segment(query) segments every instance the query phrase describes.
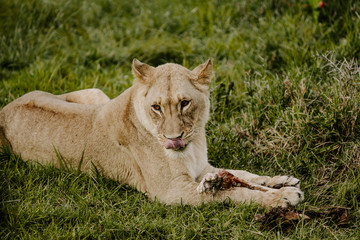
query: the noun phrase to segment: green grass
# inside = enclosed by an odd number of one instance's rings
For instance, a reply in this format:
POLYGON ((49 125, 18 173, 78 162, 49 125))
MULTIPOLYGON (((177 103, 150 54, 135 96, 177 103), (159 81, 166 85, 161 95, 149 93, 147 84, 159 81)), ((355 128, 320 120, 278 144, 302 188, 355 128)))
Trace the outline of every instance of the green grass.
POLYGON ((266 210, 256 205, 235 205, 231 203, 207 204, 199 207, 183 206, 169 206, 150 201, 141 193, 93 173, 79 173, 75 170, 56 169, 50 166, 30 165, 5 149, 0 152, 1 239, 32 238, 67 239, 82 238, 109 238, 262 239, 358 239, 360 220, 359 204, 360 198, 360 68, 357 60, 360 56, 360 2, 327 0, 323 9, 305 8, 306 1, 284 0, 258 1, 164 1, 131 1, 97 0, 92 1, 0 0, 0 108, 27 92, 36 89, 58 94, 96 86, 113 98, 132 85, 131 62, 135 57, 154 66, 168 62, 174 62, 192 68, 210 58, 214 61, 214 77, 211 86, 211 118, 207 126, 209 158, 212 164, 219 167, 242 169, 265 175, 292 174, 301 180, 306 199, 300 207, 337 205, 348 207, 350 215, 348 227, 340 227, 326 218, 301 222, 288 231, 262 229, 253 216, 266 210))

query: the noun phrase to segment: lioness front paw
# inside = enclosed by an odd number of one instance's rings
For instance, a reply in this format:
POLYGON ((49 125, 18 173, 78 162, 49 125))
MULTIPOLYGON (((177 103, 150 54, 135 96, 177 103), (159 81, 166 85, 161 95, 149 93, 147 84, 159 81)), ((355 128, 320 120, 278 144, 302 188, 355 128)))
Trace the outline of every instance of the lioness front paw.
POLYGON ((282 187, 284 188, 277 189, 273 189, 267 192, 264 204, 273 207, 284 207, 295 206, 304 200, 304 194, 299 188, 293 187, 282 187))
POLYGON ((300 180, 292 176, 288 176, 287 175, 283 176, 276 176, 272 177, 268 180, 265 183, 266 186, 273 188, 279 189, 283 187, 293 187, 300 188, 300 180))
POLYGON ((211 191, 214 193, 216 192, 216 189, 219 189, 219 185, 221 185, 221 177, 216 173, 207 173, 199 184, 196 190, 197 190, 198 193, 208 192, 211 191))

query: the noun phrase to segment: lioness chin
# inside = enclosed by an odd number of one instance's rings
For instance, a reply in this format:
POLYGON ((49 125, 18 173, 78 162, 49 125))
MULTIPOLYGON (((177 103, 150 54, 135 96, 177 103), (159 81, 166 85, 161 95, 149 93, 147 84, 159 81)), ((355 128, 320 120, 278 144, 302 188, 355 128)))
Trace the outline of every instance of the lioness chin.
POLYGON ((299 180, 289 176, 260 176, 239 170, 226 170, 245 183, 247 187, 235 187, 230 190, 222 190, 211 193, 207 190, 214 190, 214 182, 225 172, 211 166, 208 162, 205 134, 205 125, 209 116, 209 94, 208 90, 212 73, 212 61, 208 60, 191 71, 179 65, 170 63, 155 68, 134 59, 132 66, 133 73, 136 79, 133 86, 111 101, 103 92, 97 89, 88 89, 61 95, 53 95, 49 93, 38 91, 31 92, 17 99, 4 107, 0 113, 0 137, 2 142, 10 145, 13 152, 21 155, 24 160, 31 159, 38 162, 59 165, 56 155, 57 150, 68 163, 77 167, 84 151, 82 170, 87 171, 93 164, 108 177, 118 180, 122 184, 128 184, 147 194, 150 199, 155 199, 168 204, 181 203, 195 205, 211 201, 221 201, 228 199, 238 203, 254 201, 265 206, 285 206, 298 204, 303 198, 303 193, 299 188, 299 180))

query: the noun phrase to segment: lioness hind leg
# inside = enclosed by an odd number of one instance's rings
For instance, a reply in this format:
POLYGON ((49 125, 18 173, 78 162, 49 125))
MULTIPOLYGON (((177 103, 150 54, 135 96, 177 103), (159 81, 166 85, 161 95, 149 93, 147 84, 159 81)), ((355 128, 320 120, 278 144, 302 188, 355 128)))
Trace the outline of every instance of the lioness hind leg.
POLYGON ((61 95, 60 96, 64 101, 82 104, 89 104, 93 105, 100 104, 104 104, 111 100, 110 99, 106 94, 99 89, 88 89, 76 91, 61 95))

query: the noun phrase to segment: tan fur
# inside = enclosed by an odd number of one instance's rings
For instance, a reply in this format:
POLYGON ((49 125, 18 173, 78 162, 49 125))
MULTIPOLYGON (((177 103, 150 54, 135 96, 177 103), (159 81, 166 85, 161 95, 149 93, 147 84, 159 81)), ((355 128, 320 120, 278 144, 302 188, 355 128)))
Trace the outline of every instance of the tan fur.
POLYGON ((208 89, 212 72, 212 64, 211 59, 191 71, 177 64, 165 64, 155 68, 134 59, 133 64, 133 72, 136 78, 135 84, 113 100, 109 100, 105 94, 97 89, 83 90, 58 96, 39 91, 30 92, 7 105, 0 113, 0 133, 1 141, 10 143, 13 151, 21 155, 23 159, 31 159, 45 164, 50 163, 59 165, 55 152, 55 148, 72 166, 77 166, 85 149, 85 156, 81 170, 86 171, 91 168, 92 163, 108 177, 117 180, 122 184, 129 184, 146 193, 150 199, 156 199, 167 204, 182 203, 195 205, 211 201, 222 201, 228 198, 236 202, 247 202, 254 201, 266 206, 280 206, 295 205, 303 199, 303 194, 298 187, 300 182, 296 178, 285 176, 272 177, 255 175, 245 171, 229 170, 238 177, 256 184, 267 185, 268 191, 251 190, 246 188, 236 188, 230 191, 220 191, 214 196, 196 191, 200 182, 205 181, 208 173, 214 173, 219 171, 208 163, 205 133, 205 127, 209 114, 209 96, 208 89), (179 150, 165 149, 164 144, 167 138, 175 139, 181 136, 187 147, 179 150), (191 102, 182 109, 180 103, 184 100, 191 102), (161 105, 161 112, 154 110, 153 105, 161 105), (274 186, 286 186, 279 189, 273 189, 274 186))

